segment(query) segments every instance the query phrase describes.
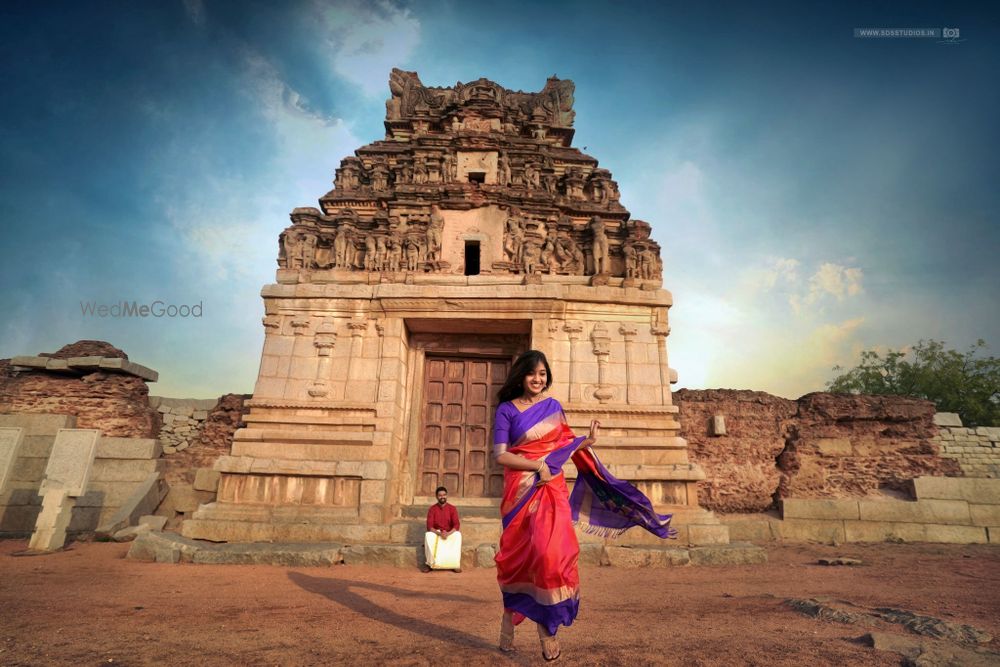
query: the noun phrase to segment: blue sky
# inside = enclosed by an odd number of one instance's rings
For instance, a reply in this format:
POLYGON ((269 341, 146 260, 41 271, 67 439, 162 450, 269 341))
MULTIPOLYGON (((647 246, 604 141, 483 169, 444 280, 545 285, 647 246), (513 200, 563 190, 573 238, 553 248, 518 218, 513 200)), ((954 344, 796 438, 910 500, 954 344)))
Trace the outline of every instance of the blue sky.
POLYGON ((998 242, 1000 114, 1000 23, 983 3, 772 4, 769 8, 632 2, 504 3, 503 9, 468 2, 177 2, 4 3, 0 8, 0 64, 5 93, 0 113, 0 204, 5 256, 0 265, 0 357, 38 353, 85 337, 107 340, 161 373, 152 393, 203 397, 253 390, 262 342, 260 286, 273 282, 278 235, 295 206, 312 206, 329 188, 339 159, 382 136, 388 72, 394 66, 417 71, 426 85, 448 85, 485 76, 509 88, 535 92, 551 74, 576 81, 576 143, 613 172, 632 216, 649 221, 663 249, 665 287, 674 294, 668 347, 681 387, 755 388, 792 398, 822 388, 834 364, 852 365, 863 348, 898 348, 934 337, 962 350, 978 338, 1000 345, 998 242), (203 303, 202 318, 101 318, 82 315, 80 302, 203 303), (855 39, 856 27, 960 28, 962 41, 949 45, 934 39, 855 39))

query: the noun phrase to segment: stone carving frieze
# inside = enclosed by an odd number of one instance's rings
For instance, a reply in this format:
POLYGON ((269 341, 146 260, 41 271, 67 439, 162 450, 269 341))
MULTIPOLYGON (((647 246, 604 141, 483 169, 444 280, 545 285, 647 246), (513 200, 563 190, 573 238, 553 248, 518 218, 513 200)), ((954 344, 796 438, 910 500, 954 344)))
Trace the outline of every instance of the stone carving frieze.
POLYGON ((296 208, 291 215, 291 225, 279 235, 278 267, 301 272, 342 271, 376 274, 376 280, 409 280, 408 273, 463 273, 462 265, 453 266, 455 255, 444 256, 448 211, 491 206, 507 214, 488 265, 482 264, 483 273, 524 275, 536 282, 548 276, 589 276, 592 285, 620 284, 626 287, 656 288, 662 281, 661 247, 651 239, 648 223, 630 219, 610 170, 598 167, 597 160, 572 147, 574 82, 551 77, 540 92, 512 91, 486 79, 444 87, 425 87, 416 73, 393 69, 389 84, 391 96, 386 105, 386 140, 366 145, 341 161, 334 174, 334 188, 319 200, 321 208, 296 208))

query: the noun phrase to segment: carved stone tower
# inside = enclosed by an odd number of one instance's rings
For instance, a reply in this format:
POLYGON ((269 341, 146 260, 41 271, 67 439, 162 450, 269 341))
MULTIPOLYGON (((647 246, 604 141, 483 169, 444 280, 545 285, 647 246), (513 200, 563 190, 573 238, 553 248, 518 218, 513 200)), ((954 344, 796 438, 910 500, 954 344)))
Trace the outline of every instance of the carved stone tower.
MULTIPOLYGON (((218 460, 221 481, 217 502, 204 506, 183 526, 185 536, 226 541, 417 543, 435 487, 443 483, 462 511, 466 546, 497 540, 502 473, 491 457, 491 423, 497 392, 515 355, 530 348, 546 351, 554 371, 553 395, 562 402, 572 427, 582 433, 593 417, 603 421, 599 452, 616 476, 635 482, 663 511, 673 511, 681 540, 696 544, 728 543, 728 529, 697 505, 696 483, 704 473, 688 461, 669 387, 676 379, 667 357, 669 292, 663 289, 660 250, 646 222, 632 219, 620 202, 617 184, 597 160, 571 147, 574 83, 552 77, 539 93, 513 92, 485 79, 448 88, 424 87, 416 73, 392 70, 384 139, 358 149, 336 169, 335 188, 320 199, 320 208, 297 208, 279 238, 277 283, 263 287, 265 342, 247 426, 236 433, 231 455, 218 460)), ((623 541, 645 541, 632 530, 623 541)))

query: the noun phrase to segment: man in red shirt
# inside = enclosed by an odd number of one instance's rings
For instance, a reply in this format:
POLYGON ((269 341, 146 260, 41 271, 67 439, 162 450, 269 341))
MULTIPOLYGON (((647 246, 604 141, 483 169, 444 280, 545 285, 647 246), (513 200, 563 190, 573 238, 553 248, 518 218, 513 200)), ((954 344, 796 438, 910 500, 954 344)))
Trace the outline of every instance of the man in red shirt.
POLYGON ((432 569, 450 569, 457 573, 461 571, 461 544, 460 521, 456 507, 447 503, 447 489, 440 485, 435 492, 437 503, 428 510, 426 523, 424 572, 428 572, 432 569))

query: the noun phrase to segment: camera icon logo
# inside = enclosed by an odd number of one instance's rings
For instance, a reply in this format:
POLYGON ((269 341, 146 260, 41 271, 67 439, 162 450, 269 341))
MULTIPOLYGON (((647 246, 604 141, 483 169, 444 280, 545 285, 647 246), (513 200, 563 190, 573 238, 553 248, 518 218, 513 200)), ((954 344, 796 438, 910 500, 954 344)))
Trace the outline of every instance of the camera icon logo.
POLYGON ((942 34, 944 39, 959 39, 960 35, 960 28, 943 28, 942 34))

